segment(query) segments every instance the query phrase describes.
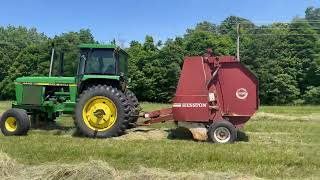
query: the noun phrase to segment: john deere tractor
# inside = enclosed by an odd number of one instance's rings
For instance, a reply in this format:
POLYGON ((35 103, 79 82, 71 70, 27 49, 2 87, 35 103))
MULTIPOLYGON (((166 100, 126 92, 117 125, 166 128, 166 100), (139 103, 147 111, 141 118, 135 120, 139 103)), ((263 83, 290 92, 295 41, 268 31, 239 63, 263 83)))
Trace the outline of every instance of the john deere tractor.
POLYGON ((63 77, 63 54, 61 57, 60 76, 51 76, 53 57, 51 60, 50 73, 48 77, 23 77, 17 78, 15 82, 16 100, 12 105, 11 109, 2 114, 0 124, 1 130, 4 135, 25 135, 31 127, 35 125, 41 121, 45 123, 54 122, 56 118, 64 114, 69 114, 73 116, 74 122, 77 129, 80 133, 86 136, 104 138, 122 135, 127 128, 134 126, 137 120, 139 112, 139 104, 135 95, 127 88, 128 72, 128 56, 126 52, 115 45, 87 44, 83 44, 79 46, 80 50, 80 56, 77 73, 75 77, 63 77))

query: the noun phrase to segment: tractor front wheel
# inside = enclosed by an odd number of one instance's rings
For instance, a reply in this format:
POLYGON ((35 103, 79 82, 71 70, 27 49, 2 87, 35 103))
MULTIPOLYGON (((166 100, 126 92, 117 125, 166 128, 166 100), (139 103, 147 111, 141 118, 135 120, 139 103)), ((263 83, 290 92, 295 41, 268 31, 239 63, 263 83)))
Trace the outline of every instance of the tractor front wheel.
POLYGON ((13 108, 5 112, 1 117, 0 123, 0 127, 2 132, 5 136, 23 135, 27 134, 27 133, 30 128, 30 123, 29 118, 26 111, 22 109, 13 108))
POLYGON ((109 137, 118 136, 123 134, 129 122, 129 115, 130 111, 129 104, 125 96, 122 92, 117 89, 110 86, 103 85, 97 85, 89 88, 83 92, 80 96, 75 109, 75 117, 74 121, 77 128, 80 133, 86 136, 91 137, 105 138, 109 137))

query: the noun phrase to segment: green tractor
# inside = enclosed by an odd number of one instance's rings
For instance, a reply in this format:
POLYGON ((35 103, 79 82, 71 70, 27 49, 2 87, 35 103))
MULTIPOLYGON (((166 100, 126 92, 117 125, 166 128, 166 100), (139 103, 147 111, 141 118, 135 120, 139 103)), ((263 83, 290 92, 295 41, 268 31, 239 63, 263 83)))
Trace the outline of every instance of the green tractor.
POLYGON ((69 114, 73 116, 74 122, 78 132, 88 137, 95 137, 104 138, 122 135, 126 129, 135 126, 139 113, 140 109, 138 101, 133 92, 127 89, 128 75, 128 56, 126 52, 115 45, 87 44, 83 44, 79 46, 80 50, 80 58, 77 73, 75 77, 63 77, 63 54, 60 59, 60 76, 51 77, 54 49, 52 53, 49 77, 21 77, 16 79, 15 84, 16 101, 12 105, 11 109, 2 114, 0 124, 1 130, 4 135, 25 135, 31 127, 36 125, 41 122, 45 124, 56 121, 54 120, 63 114, 69 114))

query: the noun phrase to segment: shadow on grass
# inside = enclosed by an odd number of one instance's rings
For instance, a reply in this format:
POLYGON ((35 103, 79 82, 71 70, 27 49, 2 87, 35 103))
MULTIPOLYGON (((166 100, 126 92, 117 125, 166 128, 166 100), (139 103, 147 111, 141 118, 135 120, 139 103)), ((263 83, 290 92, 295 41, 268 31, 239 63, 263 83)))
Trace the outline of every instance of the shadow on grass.
POLYGON ((178 128, 166 130, 168 133, 167 139, 168 137, 168 139, 183 140, 194 140, 193 137, 192 133, 187 129, 186 128, 178 127, 178 128))
POLYGON ((65 127, 58 123, 59 122, 53 121, 31 121, 31 129, 40 130, 50 131, 51 130, 63 130, 69 127, 65 127))
MULTIPOLYGON (((197 141, 195 140, 194 140, 192 134, 188 129, 180 127, 179 127, 175 129, 165 130, 169 133, 168 138, 168 139, 181 140, 190 140, 197 141)), ((240 130, 237 130, 237 139, 236 141, 244 142, 248 142, 249 140, 249 139, 248 135, 244 132, 240 130)))
POLYGON ((41 131, 42 132, 46 132, 55 135, 69 135, 77 137, 79 137, 76 132, 76 128, 72 126, 64 126, 56 122, 46 122, 44 123, 39 123, 35 125, 31 125, 31 130, 41 131))
MULTIPOLYGON (((185 140, 196 141, 198 140, 194 140, 192 134, 188 129, 181 127, 166 129, 162 129, 145 127, 141 127, 137 126, 139 127, 129 129, 122 135, 129 138, 131 138, 127 135, 135 136, 133 135, 137 135, 139 136, 143 139, 145 139, 144 137, 148 137, 147 139, 152 139, 152 137, 155 137, 155 139, 159 139, 180 140, 185 140)), ((34 129, 44 131, 48 131, 48 133, 50 133, 54 135, 69 135, 73 137, 86 137, 77 131, 75 127, 71 126, 64 126, 58 123, 51 122, 53 123, 48 123, 43 126, 39 126, 36 128, 32 128, 34 129)), ((248 135, 243 132, 244 131, 237 130, 237 141, 243 142, 247 142, 250 140, 249 139, 248 135)))
POLYGON ((249 140, 249 139, 248 135, 244 132, 240 130, 237 130, 237 141, 248 142, 249 140))

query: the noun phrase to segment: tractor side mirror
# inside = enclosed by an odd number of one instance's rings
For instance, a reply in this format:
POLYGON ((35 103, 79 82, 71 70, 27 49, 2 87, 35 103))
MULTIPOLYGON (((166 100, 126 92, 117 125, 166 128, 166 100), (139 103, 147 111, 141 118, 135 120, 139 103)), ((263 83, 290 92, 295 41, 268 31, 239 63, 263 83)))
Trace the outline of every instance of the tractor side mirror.
POLYGON ((80 62, 79 63, 77 75, 82 75, 84 73, 85 69, 86 56, 85 55, 81 55, 80 58, 80 62))

